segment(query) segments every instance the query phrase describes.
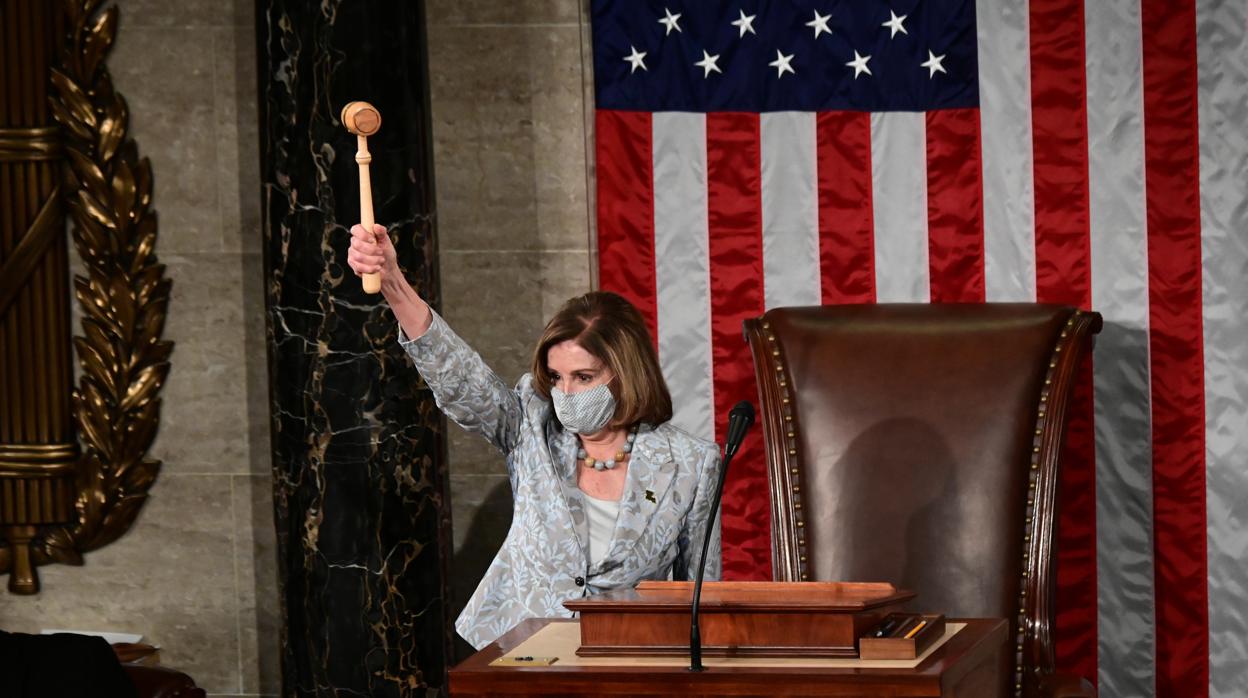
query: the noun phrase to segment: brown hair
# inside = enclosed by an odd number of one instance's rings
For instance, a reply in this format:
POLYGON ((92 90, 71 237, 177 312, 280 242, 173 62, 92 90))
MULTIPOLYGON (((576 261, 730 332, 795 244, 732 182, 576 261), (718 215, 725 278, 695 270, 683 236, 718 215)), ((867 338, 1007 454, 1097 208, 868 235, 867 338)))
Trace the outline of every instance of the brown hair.
POLYGON ((532 386, 544 399, 550 399, 551 383, 546 354, 552 346, 571 340, 600 360, 616 377, 608 385, 618 404, 610 425, 615 428, 626 427, 642 422, 658 425, 671 419, 673 410, 670 394, 662 374, 653 342, 640 313, 630 302, 615 293, 596 291, 572 298, 564 304, 548 323, 534 351, 532 363, 532 386))

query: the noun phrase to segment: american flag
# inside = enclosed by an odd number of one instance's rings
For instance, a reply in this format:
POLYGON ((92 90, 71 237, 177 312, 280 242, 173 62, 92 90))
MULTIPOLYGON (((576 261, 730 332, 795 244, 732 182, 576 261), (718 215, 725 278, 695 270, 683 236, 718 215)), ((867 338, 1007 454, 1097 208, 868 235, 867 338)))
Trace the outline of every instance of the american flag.
MULTIPOLYGON (((677 406, 675 421, 694 433, 723 441, 723 412, 740 397, 756 395, 740 321, 776 306, 855 302, 1057 301, 1099 310, 1106 319, 1072 431, 1060 497, 1058 663, 1097 682, 1103 696, 1242 696, 1248 681, 1248 255, 1248 57, 1244 3, 1153 0, 893 0, 593 0, 599 286, 629 296, 648 317, 677 406)), ((723 502, 724 566, 729 579, 770 576, 765 469, 757 438, 739 453, 723 502)))

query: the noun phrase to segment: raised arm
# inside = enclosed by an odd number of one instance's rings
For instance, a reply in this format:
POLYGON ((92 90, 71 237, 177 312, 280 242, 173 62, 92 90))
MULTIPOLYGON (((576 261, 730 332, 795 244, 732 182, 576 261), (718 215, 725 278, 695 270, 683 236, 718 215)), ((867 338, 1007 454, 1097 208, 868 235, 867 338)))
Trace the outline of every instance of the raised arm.
POLYGON ((407 337, 414 339, 421 337, 432 323, 432 313, 427 304, 411 286, 399 269, 395 251, 384 226, 375 224, 371 234, 361 225, 357 224, 351 228, 352 239, 348 252, 348 264, 356 274, 377 273, 381 275, 381 291, 407 337))
POLYGON ((509 453, 517 442, 522 413, 518 395, 491 370, 477 353, 434 313, 409 283, 399 269, 393 247, 383 226, 375 225, 373 235, 369 235, 361 225, 352 227, 352 240, 347 262, 357 274, 376 273, 381 274, 381 292, 394 313, 402 331, 400 342, 429 386, 440 409, 452 420, 468 431, 481 434, 503 453, 509 453))

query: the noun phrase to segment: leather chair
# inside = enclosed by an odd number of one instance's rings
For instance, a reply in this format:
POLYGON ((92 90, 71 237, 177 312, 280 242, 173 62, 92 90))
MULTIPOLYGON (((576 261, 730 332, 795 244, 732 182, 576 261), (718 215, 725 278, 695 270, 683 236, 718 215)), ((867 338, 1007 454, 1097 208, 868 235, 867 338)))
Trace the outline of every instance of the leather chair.
POLYGON ((1080 362, 1101 326, 1100 315, 1062 306, 1035 304, 877 304, 774 309, 744 325, 756 369, 769 472, 774 576, 778 580, 888 581, 919 594, 912 607, 953 617, 1005 617, 1011 624, 1009 650, 1002 655, 1003 695, 1056 697, 1096 695, 1084 678, 1056 674, 1053 641, 1056 496, 1066 422, 1080 362))

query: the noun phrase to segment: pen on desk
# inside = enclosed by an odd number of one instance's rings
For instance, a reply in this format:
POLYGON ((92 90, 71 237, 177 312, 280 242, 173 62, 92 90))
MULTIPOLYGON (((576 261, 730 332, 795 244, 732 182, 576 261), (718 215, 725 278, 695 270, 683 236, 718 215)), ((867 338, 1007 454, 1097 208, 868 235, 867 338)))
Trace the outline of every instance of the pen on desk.
POLYGON ((913 627, 904 637, 906 639, 910 639, 914 637, 921 629, 927 625, 927 620, 921 620, 918 624, 913 627))
POLYGON ((879 638, 885 637, 894 630, 900 617, 895 616, 887 619, 877 627, 877 629, 872 633, 872 637, 879 638))

